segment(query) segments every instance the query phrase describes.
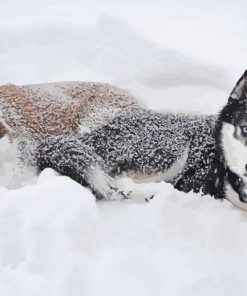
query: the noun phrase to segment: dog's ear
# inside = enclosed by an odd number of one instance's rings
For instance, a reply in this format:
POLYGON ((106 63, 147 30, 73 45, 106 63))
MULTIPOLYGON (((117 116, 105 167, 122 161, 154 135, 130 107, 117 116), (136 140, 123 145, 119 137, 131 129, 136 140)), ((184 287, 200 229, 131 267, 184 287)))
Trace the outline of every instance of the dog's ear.
POLYGON ((247 69, 242 76, 241 76, 236 85, 232 91, 230 95, 229 101, 230 100, 237 100, 241 98, 246 98, 247 100, 247 69))

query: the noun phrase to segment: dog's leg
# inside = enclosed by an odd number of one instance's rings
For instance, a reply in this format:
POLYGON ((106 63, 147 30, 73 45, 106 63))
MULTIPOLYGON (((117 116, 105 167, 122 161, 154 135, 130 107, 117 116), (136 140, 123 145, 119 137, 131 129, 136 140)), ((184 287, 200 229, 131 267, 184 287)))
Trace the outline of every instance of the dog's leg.
POLYGON ((147 184, 139 183, 134 182, 131 178, 124 176, 119 176, 115 178, 114 179, 119 189, 120 188, 124 189, 124 192, 128 192, 128 198, 129 198, 135 202, 148 202, 154 198, 157 193, 157 191, 155 190, 147 184))
POLYGON ((133 192, 126 190, 122 189, 122 187, 118 186, 114 179, 107 174, 102 168, 103 167, 95 166, 90 166, 87 170, 85 177, 86 182, 98 199, 104 198, 110 200, 118 200, 127 199, 131 198, 131 193, 133 192))
POLYGON ((39 171, 40 171, 47 167, 52 168, 61 174, 71 177, 74 180, 81 184, 89 187, 98 199, 102 199, 103 198, 111 200, 118 200, 130 198, 130 191, 125 191, 120 189, 112 177, 108 175, 108 169, 102 158, 97 155, 92 148, 84 143, 83 138, 68 138, 56 137, 48 140, 40 146, 37 156, 37 163, 39 171))

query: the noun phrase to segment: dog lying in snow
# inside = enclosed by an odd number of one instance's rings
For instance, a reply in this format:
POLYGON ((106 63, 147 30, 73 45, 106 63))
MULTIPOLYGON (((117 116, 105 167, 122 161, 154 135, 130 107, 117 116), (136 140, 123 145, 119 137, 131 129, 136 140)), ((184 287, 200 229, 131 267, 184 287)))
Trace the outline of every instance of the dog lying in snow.
POLYGON ((90 130, 108 121, 120 113, 124 113, 128 111, 141 106, 140 102, 126 92, 114 86, 104 83, 82 82, 61 82, 59 83, 53 83, 21 86, 11 85, 6 85, 0 86, 0 138, 6 135, 10 138, 12 142, 16 143, 18 156, 21 160, 21 164, 31 165, 35 162, 33 158, 35 149, 40 142, 46 138, 53 135, 63 135, 67 134, 72 135, 90 130))
POLYGON ((247 100, 247 70, 237 83, 230 96, 228 102, 218 116, 180 115, 169 113, 159 113, 142 108, 138 108, 114 118, 107 123, 95 129, 91 132, 80 135, 57 136, 48 138, 39 146, 36 157, 39 170, 50 167, 61 173, 70 177, 83 185, 90 187, 97 198, 115 199, 132 198, 136 193, 118 187, 116 179, 124 173, 139 182, 154 181, 165 181, 173 184, 175 188, 185 192, 193 191, 211 195, 218 199, 227 198, 236 204, 247 203, 247 100))

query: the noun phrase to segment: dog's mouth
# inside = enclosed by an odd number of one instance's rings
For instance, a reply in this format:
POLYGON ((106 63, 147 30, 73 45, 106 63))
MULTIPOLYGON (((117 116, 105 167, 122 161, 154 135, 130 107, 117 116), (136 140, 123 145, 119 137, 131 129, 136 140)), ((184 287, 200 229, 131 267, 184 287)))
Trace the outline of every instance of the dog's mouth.
POLYGON ((239 191, 238 189, 239 200, 244 203, 247 203, 247 173, 244 173, 243 177, 238 179, 240 180, 238 185, 239 187, 238 186, 239 191))
MULTIPOLYGON (((238 197, 239 201, 243 203, 247 203, 247 173, 243 173, 242 177, 233 172, 231 169, 227 168, 226 175, 227 180, 233 191, 236 198, 238 197)), ((228 199, 232 200, 231 196, 233 193, 231 194, 229 194, 228 199)))
POLYGON ((238 199, 239 197, 240 202, 245 203, 247 203, 247 184, 243 183, 240 183, 239 187, 235 188, 237 187, 233 188, 236 193, 238 194, 238 199))
POLYGON ((243 192, 240 192, 239 195, 239 200, 244 203, 247 203, 247 194, 244 190, 243 192))
POLYGON ((236 185, 239 185, 234 188, 233 186, 234 191, 237 193, 237 194, 240 202, 245 203, 247 203, 247 184, 245 179, 244 181, 241 177, 241 179, 238 180, 242 180, 236 185))
POLYGON ((231 184, 227 183, 225 186, 225 198, 229 201, 235 206, 242 209, 243 210, 247 211, 247 191, 243 190, 240 192, 238 192, 232 188, 231 184))

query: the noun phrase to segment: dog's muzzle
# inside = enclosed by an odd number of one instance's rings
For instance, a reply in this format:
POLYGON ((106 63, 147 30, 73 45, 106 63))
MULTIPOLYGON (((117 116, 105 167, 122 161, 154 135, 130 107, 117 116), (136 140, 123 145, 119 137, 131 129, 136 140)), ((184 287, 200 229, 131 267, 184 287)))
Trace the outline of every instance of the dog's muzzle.
POLYGON ((239 198, 241 202, 246 203, 247 203, 247 193, 246 192, 243 192, 239 193, 239 198))
POLYGON ((239 196, 239 200, 244 203, 247 203, 247 179, 239 176, 228 168, 227 167, 226 173, 226 177, 229 183, 233 189, 238 195, 239 196))

